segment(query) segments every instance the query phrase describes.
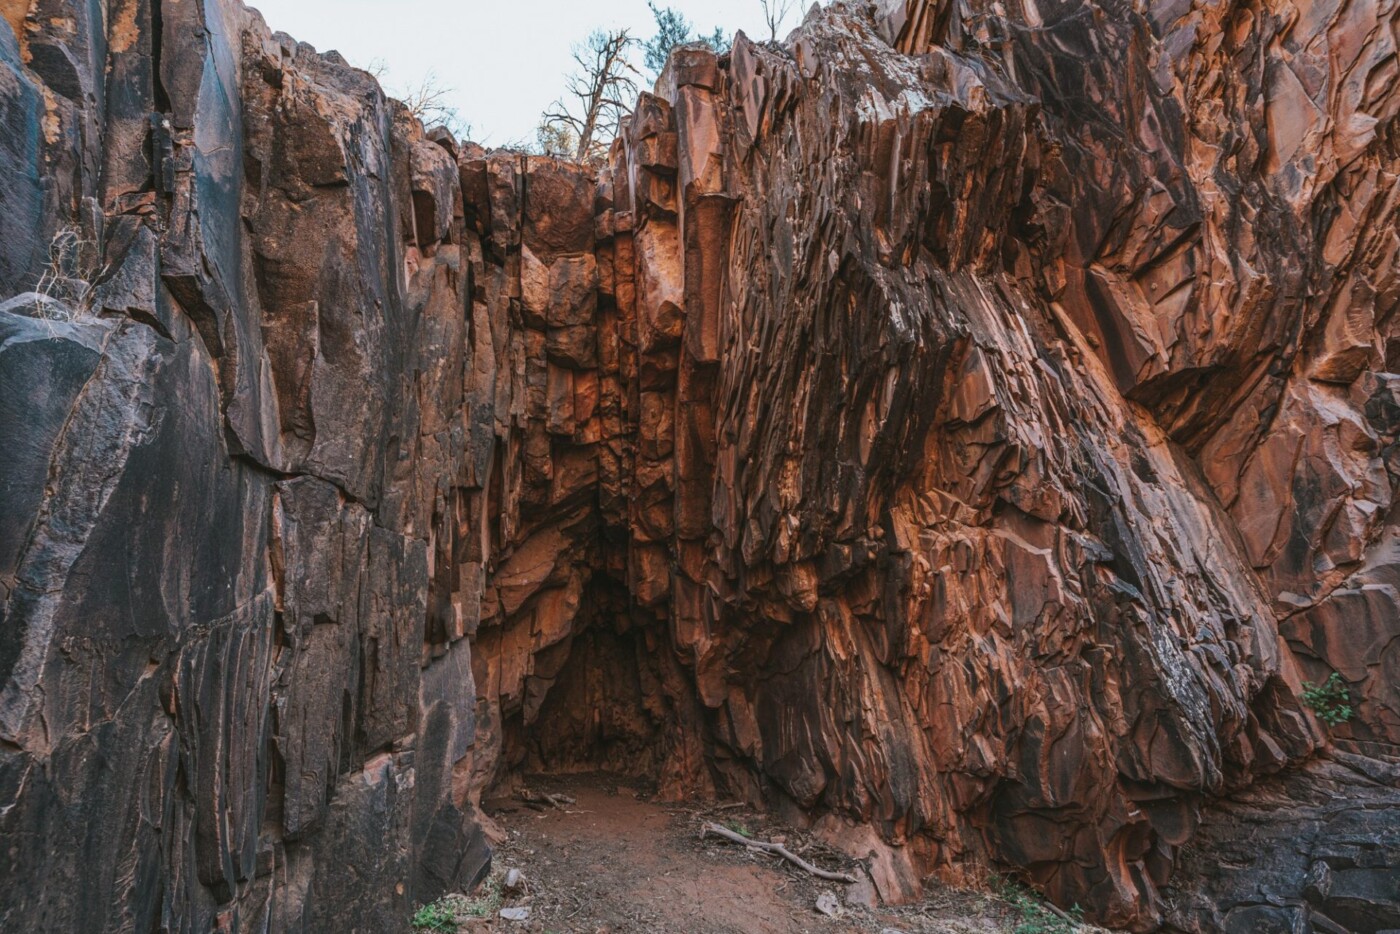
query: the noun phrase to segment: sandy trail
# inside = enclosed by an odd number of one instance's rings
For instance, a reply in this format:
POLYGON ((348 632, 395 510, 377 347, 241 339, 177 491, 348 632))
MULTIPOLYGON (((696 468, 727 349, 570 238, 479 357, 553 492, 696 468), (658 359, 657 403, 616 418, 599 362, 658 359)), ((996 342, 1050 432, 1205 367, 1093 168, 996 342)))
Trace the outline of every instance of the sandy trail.
MULTIPOLYGON (((703 819, 717 819, 766 839, 785 837, 792 848, 809 842, 743 808, 717 812, 657 803, 623 783, 599 775, 536 780, 533 791, 566 795, 576 803, 536 810, 515 799, 488 800, 484 807, 508 837, 497 849, 495 879, 511 868, 519 869, 528 881, 525 893, 505 897, 505 907, 530 907, 528 921, 502 921, 493 909, 491 919, 463 929, 541 934, 552 932, 693 934, 834 934, 838 932, 976 934, 1010 931, 1005 908, 986 896, 946 892, 922 906, 877 911, 843 904, 844 886, 820 881, 776 859, 698 835, 703 819), (814 905, 824 891, 843 903, 836 918, 825 917, 814 905)), ((808 858, 832 870, 853 868, 820 847, 806 851, 808 858)))

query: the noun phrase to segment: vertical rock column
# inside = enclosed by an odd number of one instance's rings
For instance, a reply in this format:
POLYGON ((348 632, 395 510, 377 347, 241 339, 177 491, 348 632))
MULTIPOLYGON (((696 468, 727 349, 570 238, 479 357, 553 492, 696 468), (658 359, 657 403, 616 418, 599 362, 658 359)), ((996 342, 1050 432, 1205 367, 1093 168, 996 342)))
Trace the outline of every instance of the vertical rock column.
MULTIPOLYGON (((717 438, 713 404, 719 377, 722 306, 729 299, 725 296, 732 198, 728 188, 722 86, 723 77, 712 51, 687 46, 674 52, 658 84, 673 103, 673 117, 677 131, 677 196, 685 317, 680 342, 675 406, 674 445, 676 497, 675 522, 676 567, 672 583, 671 620, 677 649, 687 654, 692 665, 710 654, 713 605, 707 605, 705 555, 708 541, 714 530, 710 511, 717 438)), ((701 700, 715 707, 723 697, 721 685, 709 670, 700 677, 701 700)))

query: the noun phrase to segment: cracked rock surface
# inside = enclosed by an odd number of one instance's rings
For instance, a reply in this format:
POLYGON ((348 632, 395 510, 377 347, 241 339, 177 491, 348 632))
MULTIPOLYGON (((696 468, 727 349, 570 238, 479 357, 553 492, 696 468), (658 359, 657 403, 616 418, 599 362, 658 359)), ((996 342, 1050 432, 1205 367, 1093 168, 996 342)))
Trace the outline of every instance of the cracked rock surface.
POLYGON ((910 901, 930 876, 957 883, 1015 870, 1061 904, 1131 930, 1376 932, 1400 927, 1400 504, 1400 146, 1396 0, 1184 4, 887 1, 814 10, 786 43, 679 48, 601 166, 474 147, 423 127, 365 73, 268 28, 235 0, 14 0, 0 7, 0 717, 0 928, 89 931, 392 931, 439 894, 468 887, 490 867, 478 802, 528 772, 614 771, 652 780, 665 796, 722 794, 764 804, 864 861, 881 898, 910 901), (1327 729, 1302 702, 1303 686, 1338 672, 1356 716, 1327 729), (91 284, 73 296, 34 295, 55 242, 72 242, 65 274, 91 284))

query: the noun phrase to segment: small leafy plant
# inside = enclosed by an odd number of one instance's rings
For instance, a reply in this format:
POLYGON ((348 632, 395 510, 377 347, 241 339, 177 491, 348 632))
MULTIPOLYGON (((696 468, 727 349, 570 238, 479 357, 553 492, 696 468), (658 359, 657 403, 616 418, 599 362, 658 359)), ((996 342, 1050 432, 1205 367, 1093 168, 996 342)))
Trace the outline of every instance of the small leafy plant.
POLYGON ((485 918, 493 916, 500 908, 504 901, 501 875, 494 874, 482 883, 475 896, 455 896, 459 916, 464 915, 468 918, 485 918))
POLYGON ((431 904, 420 907, 413 917, 411 923, 415 931, 441 932, 441 934, 455 934, 458 928, 455 911, 443 899, 431 904))
POLYGON ((1013 934, 1075 934, 1083 923, 1083 910, 1076 904, 1068 913, 1058 913, 1050 908, 1033 893, 1017 883, 1003 879, 995 888, 997 896, 1011 907, 1017 915, 1013 934))
POLYGON ((411 920, 413 931, 433 934, 456 934, 462 925, 474 920, 493 917, 504 902, 501 873, 494 873, 483 882, 475 895, 449 894, 430 904, 420 907, 411 920))
POLYGON ((1355 714, 1349 690, 1338 673, 1334 672, 1320 686, 1304 680, 1302 700, 1315 714, 1329 726, 1337 726, 1350 720, 1355 714))

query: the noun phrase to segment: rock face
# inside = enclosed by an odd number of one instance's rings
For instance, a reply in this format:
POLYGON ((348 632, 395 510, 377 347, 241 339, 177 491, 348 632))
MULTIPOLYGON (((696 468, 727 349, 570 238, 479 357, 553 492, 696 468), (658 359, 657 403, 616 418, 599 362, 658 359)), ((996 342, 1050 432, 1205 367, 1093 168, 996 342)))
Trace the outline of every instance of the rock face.
POLYGON ((4 296, 32 289, 57 230, 70 227, 99 254, 73 307, 21 293, 0 311, 0 423, 5 441, 0 472, 0 928, 55 931, 398 930, 417 901, 473 880, 490 852, 453 787, 453 766, 472 739, 475 702, 468 642, 443 619, 457 533, 454 490, 468 471, 463 377, 471 357, 470 267, 451 231, 459 176, 453 159, 366 75, 278 36, 236 3, 76 3, 5 4, 8 24, 0 28, 0 112, 4 112, 4 296))
POLYGON ((1180 853, 1178 875, 1167 888, 1171 928, 1192 931, 1221 931, 1230 934, 1306 931, 1332 932, 1394 930, 1400 922, 1400 823, 1394 816, 1400 808, 1400 766, 1340 752, 1330 761, 1313 762, 1305 769, 1269 778, 1212 807, 1199 833, 1180 853))
POLYGON ((482 793, 527 771, 614 770, 651 776, 667 794, 739 794, 811 823, 867 863, 883 898, 912 899, 929 872, 958 882, 1009 869, 1106 922, 1142 930, 1356 930, 1399 928, 1400 818, 1391 759, 1400 743, 1400 332, 1396 3, 1214 7, 893 2, 813 12, 786 45, 678 50, 602 167, 481 149, 423 129, 364 73, 268 29, 234 0, 20 0, 0 5, 0 297, 0 545, 0 926, 47 930, 396 931, 418 903, 478 878, 490 857, 475 812, 482 793), (1329 735, 1299 697, 1336 670, 1358 712, 1329 735), (1227 868, 1209 856, 1235 840, 1227 868))

